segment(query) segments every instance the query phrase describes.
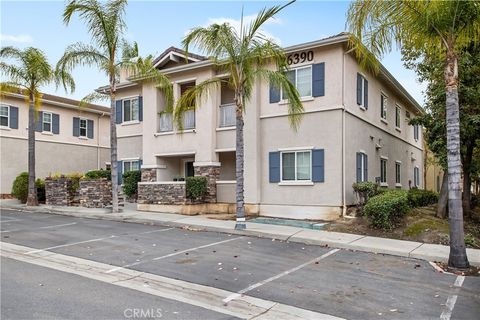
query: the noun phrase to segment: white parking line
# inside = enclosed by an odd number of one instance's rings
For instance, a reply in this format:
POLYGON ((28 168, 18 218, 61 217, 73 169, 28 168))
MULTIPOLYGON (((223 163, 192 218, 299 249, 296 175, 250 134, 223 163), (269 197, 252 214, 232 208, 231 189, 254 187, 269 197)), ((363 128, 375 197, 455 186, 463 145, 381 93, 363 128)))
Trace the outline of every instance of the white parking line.
POLYGON ((19 221, 24 221, 21 219, 12 219, 8 220, 4 220, 0 221, 0 223, 7 223, 19 221))
POLYGON ((288 270, 281 273, 259 282, 252 285, 235 293, 230 295, 221 301, 225 304, 231 301, 240 297, 244 294, 252 290, 265 284, 280 278, 294 272, 299 270, 304 267, 308 265, 319 261, 339 251, 341 249, 334 249, 319 257, 304 263, 298 266, 288 270))
POLYGON ((120 267, 115 267, 105 272, 109 273, 141 264, 143 264, 149 262, 156 261, 174 256, 188 252, 189 252, 221 244, 236 240, 243 238, 243 236, 239 237, 238 237, 225 240, 212 243, 180 251, 169 254, 163 256, 157 257, 147 261, 141 261, 125 265, 120 267))
POLYGON ((454 283, 454 289, 453 294, 452 294, 448 297, 441 315, 440 314, 440 319, 443 320, 449 320, 451 317, 455 304, 457 300, 459 291, 462 286, 465 279, 465 276, 457 276, 457 277, 454 283))
MULTIPOLYGON (((60 227, 68 226, 77 224, 75 221, 74 223, 62 224, 57 225, 53 225, 42 227, 38 227, 38 229, 46 229, 60 227)), ((0 231, 0 233, 6 233, 10 232, 23 231, 27 230, 28 231, 30 229, 14 229, 10 230, 4 230, 0 231)))
POLYGON ((40 252, 47 251, 53 249, 55 249, 65 247, 81 244, 86 243, 98 241, 114 238, 118 237, 114 235, 110 235, 112 236, 101 238, 99 238, 88 240, 72 243, 50 247, 47 248, 30 251, 25 253, 27 255, 40 252))
POLYGON ((174 229, 176 229, 172 227, 172 228, 161 229, 157 230, 148 231, 139 233, 136 235, 148 234, 167 231, 174 229))

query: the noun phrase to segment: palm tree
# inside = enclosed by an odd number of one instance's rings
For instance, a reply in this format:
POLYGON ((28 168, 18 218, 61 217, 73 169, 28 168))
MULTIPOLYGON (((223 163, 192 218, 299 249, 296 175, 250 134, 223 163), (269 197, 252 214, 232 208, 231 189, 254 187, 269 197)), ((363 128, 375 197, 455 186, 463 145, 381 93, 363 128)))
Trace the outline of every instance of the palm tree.
POLYGON ((0 72, 7 80, 0 83, 1 93, 22 93, 26 98, 26 102, 29 110, 28 117, 28 175, 29 173, 27 204, 29 206, 38 206, 37 193, 35 183, 36 176, 35 171, 35 118, 38 117, 37 112, 40 107, 42 95, 40 91, 41 87, 55 82, 58 84, 63 83, 65 90, 74 90, 75 86, 73 79, 67 71, 61 74, 55 73, 46 56, 42 51, 36 48, 29 47, 22 50, 11 46, 0 49, 0 58, 16 61, 12 65, 4 61, 0 61, 0 72))
POLYGON ((466 253, 464 238, 463 217, 461 190, 460 129, 458 91, 458 57, 464 49, 470 46, 472 42, 477 44, 480 37, 480 2, 459 0, 449 1, 404 1, 358 0, 351 4, 348 13, 348 24, 352 34, 351 43, 356 49, 356 54, 364 66, 391 50, 393 41, 403 47, 421 52, 426 55, 436 55, 444 59, 444 77, 446 96, 447 150, 449 202, 450 245, 449 266, 453 268, 467 268, 469 264, 466 253))
MULTIPOLYGON (((110 126, 111 168, 112 194, 112 212, 118 212, 118 179, 117 156, 117 139, 115 118, 116 112, 115 100, 119 73, 122 68, 127 68, 144 75, 144 78, 154 78, 158 85, 162 85, 166 88, 171 88, 168 79, 154 69, 146 70, 145 65, 151 65, 141 59, 139 68, 139 59, 135 59, 138 55, 138 48, 137 44, 130 45, 124 40, 123 36, 126 29, 124 18, 127 0, 115 0, 104 3, 97 0, 71 0, 65 8, 63 16, 64 23, 68 25, 73 15, 77 13, 81 20, 85 23, 92 38, 92 44, 76 43, 68 47, 57 65, 58 73, 69 72, 77 65, 96 66, 100 71, 108 76, 109 85, 108 96, 111 105, 110 126)), ((100 99, 106 99, 104 95, 97 93, 91 93, 83 101, 90 101, 100 99)))
POLYGON ((284 52, 280 47, 262 34, 260 29, 264 23, 293 2, 292 1, 285 5, 262 9, 249 26, 243 26, 243 11, 239 32, 227 23, 219 24, 213 24, 207 27, 198 27, 190 31, 183 41, 184 48, 187 53, 191 46, 195 46, 209 57, 220 72, 229 75, 228 79, 216 77, 206 80, 187 90, 178 100, 173 114, 178 126, 182 128, 183 113, 187 110, 196 107, 196 102, 213 90, 218 90, 223 83, 234 91, 234 100, 236 107, 236 224, 235 229, 245 229, 244 186, 244 137, 243 133, 244 125, 243 113, 252 93, 254 84, 258 80, 268 81, 273 85, 282 89, 289 102, 289 121, 294 130, 298 127, 303 111, 303 107, 296 89, 286 76, 287 62, 284 52), (271 70, 273 65, 277 70, 271 70))

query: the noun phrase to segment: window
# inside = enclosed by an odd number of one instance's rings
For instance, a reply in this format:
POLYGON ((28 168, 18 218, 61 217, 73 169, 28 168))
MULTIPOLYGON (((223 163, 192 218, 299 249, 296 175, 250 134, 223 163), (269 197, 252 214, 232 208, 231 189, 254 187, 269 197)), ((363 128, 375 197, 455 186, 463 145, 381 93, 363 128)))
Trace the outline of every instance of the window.
POLYGON ((138 96, 134 98, 128 99, 124 99, 122 103, 123 103, 123 120, 124 122, 133 121, 138 121, 139 119, 139 103, 138 96))
POLYGON ((401 128, 401 110, 400 106, 397 105, 396 107, 395 120, 395 127, 399 129, 401 128))
POLYGON ((416 187, 420 187, 420 174, 419 167, 415 167, 414 170, 414 186, 416 187))
POLYGON ((87 137, 87 119, 80 119, 79 122, 79 136, 82 137, 87 137))
POLYGON ((357 182, 364 182, 368 181, 368 175, 367 171, 368 165, 368 159, 367 154, 366 154, 362 152, 358 152, 357 155, 357 182))
POLYGON ((401 185, 401 162, 397 161, 396 160, 395 167, 395 181, 397 185, 401 185))
POLYGON ((302 181, 311 180, 311 151, 297 151, 293 152, 281 152, 281 158, 282 166, 281 164, 282 181, 302 181))
MULTIPOLYGON (((289 70, 286 74, 289 80, 294 84, 298 91, 300 97, 312 97, 312 66, 307 66, 303 67, 289 70)), ((283 96, 283 90, 282 92, 282 99, 284 100, 287 98, 283 96)))
POLYGON ((419 139, 419 132, 420 130, 419 125, 415 124, 414 126, 413 124, 414 132, 414 137, 415 141, 418 141, 419 139))
POLYGON ((3 105, 1 105, 0 108, 0 126, 5 127, 9 127, 9 116, 10 110, 9 106, 3 105))
POLYGON ((43 112, 42 115, 42 131, 45 132, 52 132, 52 113, 47 112, 43 112))
POLYGON ((385 95, 381 94, 380 109, 380 113, 381 119, 386 120, 387 120, 387 97, 385 95))
POLYGON ((183 129, 194 129, 195 127, 195 110, 188 110, 184 112, 183 117, 183 129))
POLYGON ((236 120, 236 116, 235 112, 236 108, 235 104, 226 104, 220 106, 220 127, 226 127, 235 126, 236 120))
POLYGON ((387 159, 382 158, 380 161, 380 182, 384 184, 388 183, 387 182, 387 159))
POLYGON ((135 171, 140 169, 139 166, 139 160, 131 160, 129 161, 123 161, 123 173, 125 173, 131 171, 135 171))
POLYGON ((364 76, 359 73, 357 73, 357 103, 361 108, 368 109, 368 82, 364 76))
POLYGON ((162 112, 160 115, 160 127, 159 131, 162 132, 166 132, 173 131, 173 120, 172 113, 166 112, 162 112))

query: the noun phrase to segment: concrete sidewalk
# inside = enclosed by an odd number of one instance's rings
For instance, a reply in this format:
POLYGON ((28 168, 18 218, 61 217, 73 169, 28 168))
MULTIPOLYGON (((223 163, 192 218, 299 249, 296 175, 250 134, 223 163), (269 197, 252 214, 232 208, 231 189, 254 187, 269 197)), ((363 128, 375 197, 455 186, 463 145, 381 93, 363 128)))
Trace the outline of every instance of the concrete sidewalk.
MULTIPOLYGON (((44 212, 77 217, 158 225, 180 227, 234 234, 248 235, 308 244, 317 245, 375 253, 387 254, 422 259, 429 261, 448 261, 449 251, 449 246, 383 238, 300 228, 296 227, 265 224, 247 222, 247 229, 242 231, 234 230, 235 221, 216 220, 198 216, 189 216, 174 214, 137 211, 133 205, 128 206, 119 213, 112 213, 107 209, 94 209, 75 207, 63 207, 42 205, 38 207, 28 207, 22 204, 17 200, 0 200, 0 208, 23 210, 31 212, 44 212)), ((480 266, 480 249, 467 249, 468 259, 472 265, 480 266)))

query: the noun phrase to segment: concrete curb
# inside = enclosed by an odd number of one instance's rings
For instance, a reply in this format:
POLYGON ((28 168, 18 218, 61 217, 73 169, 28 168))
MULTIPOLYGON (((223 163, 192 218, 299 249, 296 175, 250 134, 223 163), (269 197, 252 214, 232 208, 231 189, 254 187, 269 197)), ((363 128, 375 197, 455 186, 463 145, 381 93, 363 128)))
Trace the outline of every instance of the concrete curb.
MULTIPOLYGON (((18 204, 13 205, 0 203, 0 208, 4 208, 32 212, 40 212, 84 218, 154 225, 184 228, 190 228, 196 230, 260 237, 313 245, 327 246, 337 248, 380 254, 386 254, 430 261, 448 262, 449 246, 400 240, 318 230, 306 229, 295 227, 254 223, 247 222, 247 230, 234 230, 235 222, 210 219, 199 216, 186 216, 175 214, 146 212, 129 210, 119 213, 112 213, 107 209, 92 209, 73 207, 72 208, 47 206, 31 207, 18 204)), ((471 265, 480 266, 480 249, 467 249, 468 258, 471 265)))

